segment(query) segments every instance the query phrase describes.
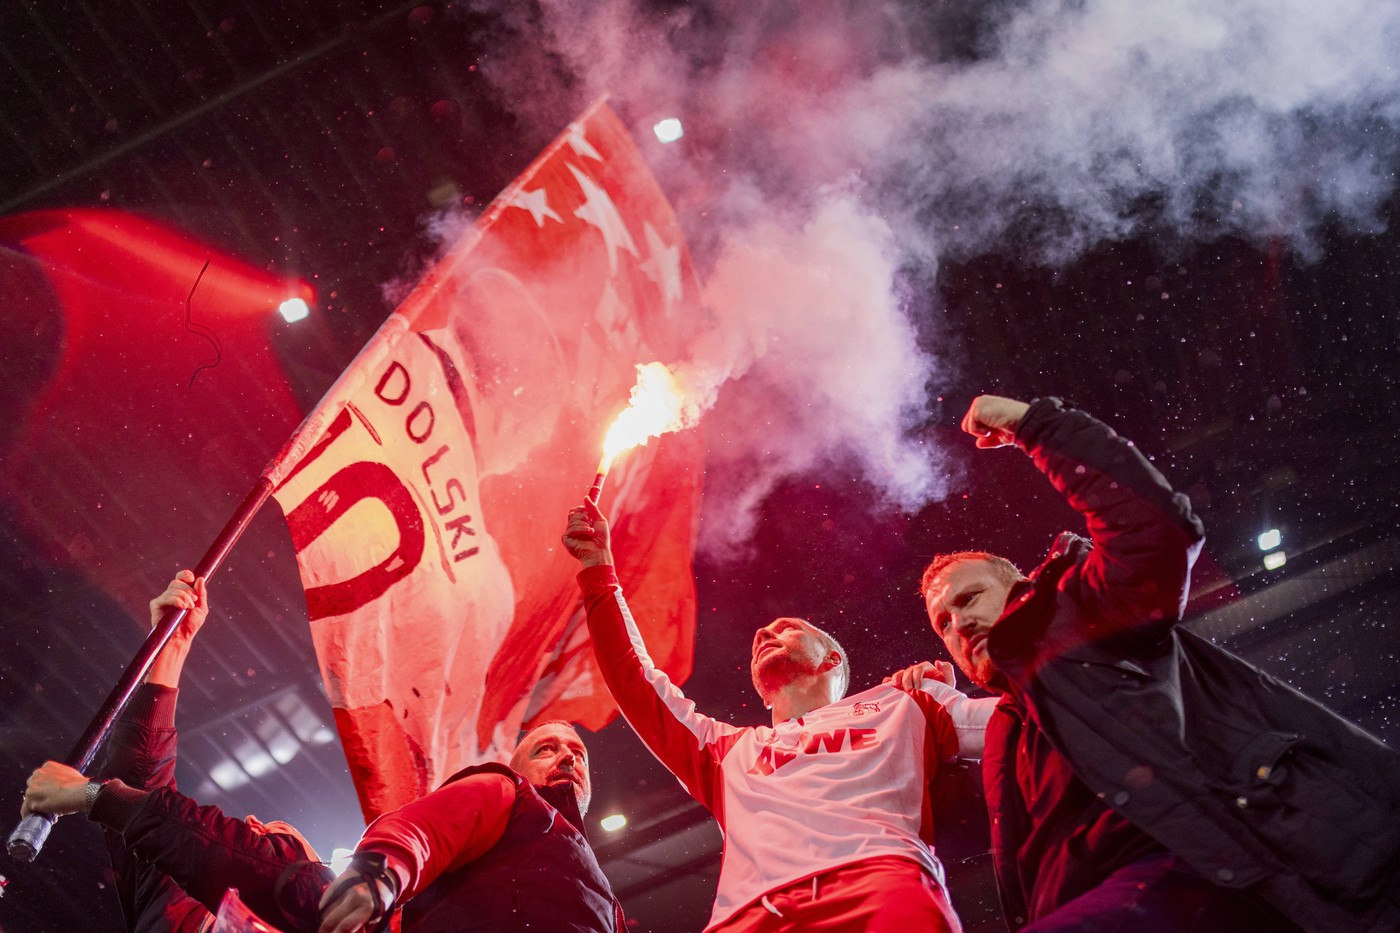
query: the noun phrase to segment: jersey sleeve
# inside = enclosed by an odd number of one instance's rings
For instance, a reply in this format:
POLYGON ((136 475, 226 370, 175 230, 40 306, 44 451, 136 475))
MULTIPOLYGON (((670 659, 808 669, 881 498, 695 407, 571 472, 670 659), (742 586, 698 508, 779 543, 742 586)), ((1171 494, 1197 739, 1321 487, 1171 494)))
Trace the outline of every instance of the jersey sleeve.
POLYGON ((922 680, 920 689, 938 703, 947 713, 955 734, 957 747, 956 757, 967 759, 981 759, 985 748, 984 735, 987 723, 998 701, 997 697, 971 698, 940 680, 929 678, 922 680))
POLYGON ((481 856, 500 840, 508 824, 517 792, 510 779, 500 774, 471 774, 375 820, 367 829, 357 847, 358 851, 371 851, 384 854, 400 882, 400 900, 407 899, 425 888, 441 875, 461 867, 481 856))
POLYGON ((623 716, 653 754, 679 779, 688 792, 722 820, 722 785, 721 762, 745 730, 724 724, 698 713, 695 706, 667 676, 654 665, 624 599, 613 566, 587 567, 578 575, 594 652, 605 681, 623 716))

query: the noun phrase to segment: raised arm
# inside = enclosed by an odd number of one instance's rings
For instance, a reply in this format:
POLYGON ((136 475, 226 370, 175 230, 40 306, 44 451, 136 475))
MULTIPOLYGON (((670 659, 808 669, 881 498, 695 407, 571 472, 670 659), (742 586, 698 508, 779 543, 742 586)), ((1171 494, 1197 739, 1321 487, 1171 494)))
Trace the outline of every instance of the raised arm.
POLYGON ((165 590, 149 602, 151 625, 155 626, 165 611, 172 608, 184 608, 190 611, 155 660, 142 685, 138 687, 131 702, 115 723, 96 776, 103 779, 119 779, 133 788, 148 789, 165 786, 174 787, 177 746, 175 715, 181 673, 194 639, 206 620, 209 610, 208 596, 203 578, 197 579, 190 570, 182 570, 170 581, 165 590))
MULTIPOLYGON (((184 570, 150 604, 153 625, 169 607, 191 610, 153 665, 133 701, 114 728, 103 768, 96 773, 106 780, 98 782, 59 762, 49 761, 31 775, 21 810, 64 815, 82 812, 105 829, 119 887, 145 884, 136 876, 154 869, 168 876, 189 895, 213 912, 228 887, 237 887, 253 910, 272 919, 280 915, 275 889, 285 867, 310 857, 299 837, 228 816, 215 806, 202 806, 174 789, 175 738, 174 715, 179 676, 193 640, 208 614, 208 601, 203 580, 184 570)), ((317 878, 313 871, 304 880, 309 885, 323 884, 328 875, 317 878)), ((121 891, 125 909, 137 892, 121 891)))
POLYGON ((565 548, 584 566, 579 577, 594 654, 607 684, 622 714, 653 754, 674 774, 697 800, 714 810, 721 790, 719 762, 743 731, 699 714, 694 706, 664 672, 655 667, 626 604, 613 567, 608 521, 590 500, 570 511, 563 541, 565 548))
POLYGON ((178 689, 181 673, 194 639, 206 620, 209 610, 208 597, 204 577, 197 578, 187 569, 179 572, 163 592, 150 602, 151 627, 155 627, 167 609, 180 608, 189 610, 181 624, 171 636, 146 675, 145 683, 178 689))
POLYGON ((1001 446, 1014 440, 1074 509, 1084 517, 1094 548, 1088 559, 1061 584, 1076 597, 1103 634, 1134 627, 1170 624, 1178 620, 1186 599, 1190 568, 1203 541, 1203 529, 1184 495, 1177 493, 1135 445, 1098 420, 1051 397, 1029 404, 985 395, 975 400, 964 421, 964 429, 978 437, 978 447, 1001 446))
MULTIPOLYGON (((131 703, 115 725, 102 767, 95 772, 98 779, 116 779, 137 790, 174 785, 176 738, 174 724, 176 690, 189 646, 208 615, 207 592, 202 578, 198 579, 188 570, 182 570, 149 605, 153 627, 168 608, 188 608, 187 617, 161 652, 131 703)), ((31 774, 21 810, 22 816, 32 811, 63 815, 90 811, 99 787, 88 788, 91 779, 68 766, 51 760, 31 774)))

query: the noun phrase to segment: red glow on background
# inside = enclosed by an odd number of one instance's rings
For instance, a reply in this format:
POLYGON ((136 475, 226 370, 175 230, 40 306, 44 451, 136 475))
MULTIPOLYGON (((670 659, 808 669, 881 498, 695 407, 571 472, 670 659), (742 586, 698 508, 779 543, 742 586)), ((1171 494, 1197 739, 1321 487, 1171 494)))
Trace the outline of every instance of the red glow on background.
POLYGON ((300 419, 300 411, 268 338, 279 302, 292 295, 315 298, 307 283, 285 280, 148 219, 117 211, 70 209, 0 218, 0 261, 7 282, 22 283, 24 314, 0 320, 0 339, 37 342, 33 365, 21 359, 8 375, 21 423, 0 435, 0 471, 6 503, 52 558, 88 572, 128 606, 141 606, 149 596, 149 568, 189 566, 198 556, 270 457, 300 419))

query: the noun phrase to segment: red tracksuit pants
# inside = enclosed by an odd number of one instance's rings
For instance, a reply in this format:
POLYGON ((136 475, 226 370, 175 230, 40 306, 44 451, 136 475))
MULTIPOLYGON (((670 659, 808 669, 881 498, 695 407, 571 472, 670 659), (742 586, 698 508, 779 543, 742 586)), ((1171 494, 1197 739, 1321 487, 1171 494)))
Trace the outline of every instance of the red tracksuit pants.
POLYGON ((942 888, 917 862, 895 856, 868 859, 824 872, 774 890, 712 929, 710 933, 899 933, 915 931, 935 933, 960 933, 961 926, 942 888))

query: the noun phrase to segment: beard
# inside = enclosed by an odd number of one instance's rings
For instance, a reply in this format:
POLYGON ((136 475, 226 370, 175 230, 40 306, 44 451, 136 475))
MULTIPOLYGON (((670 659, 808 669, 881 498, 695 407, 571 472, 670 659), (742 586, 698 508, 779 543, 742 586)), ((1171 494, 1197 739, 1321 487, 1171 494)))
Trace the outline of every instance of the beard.
POLYGON ((586 816, 591 802, 591 790, 571 781, 565 780, 554 781, 552 786, 561 786, 566 785, 573 792, 578 808, 580 817, 586 816))
POLYGON ((591 786, 581 780, 576 780, 570 775, 575 773, 556 770, 549 775, 547 782, 549 786, 559 788, 567 787, 574 795, 581 816, 586 815, 591 799, 591 786))
POLYGON ((984 689, 998 693, 1005 693, 1009 688, 1009 682, 990 657, 984 654, 980 660, 974 663, 970 661, 958 664, 965 675, 976 684, 984 689))
POLYGON ((813 676, 818 672, 816 666, 792 655, 786 648, 779 647, 771 651, 764 652, 753 665, 751 673, 753 685, 761 697, 767 702, 773 693, 801 678, 813 676))

